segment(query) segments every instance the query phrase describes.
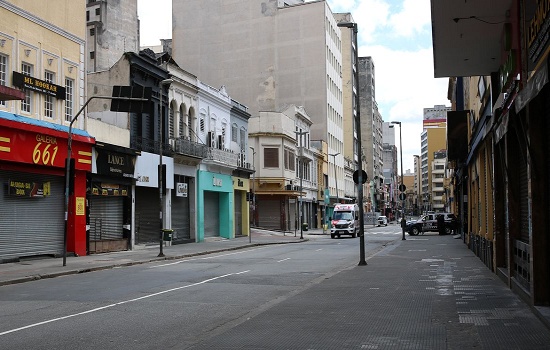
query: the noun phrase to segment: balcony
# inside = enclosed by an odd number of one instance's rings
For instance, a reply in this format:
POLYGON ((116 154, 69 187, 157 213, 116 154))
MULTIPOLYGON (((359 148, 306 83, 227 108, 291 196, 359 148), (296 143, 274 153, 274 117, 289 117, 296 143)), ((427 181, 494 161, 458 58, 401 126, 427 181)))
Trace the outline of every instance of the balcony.
POLYGON ((208 147, 206 152, 206 156, 204 161, 215 164, 227 166, 234 167, 238 164, 239 155, 229 150, 216 148, 208 147))
POLYGON ((177 154, 191 157, 200 158, 202 159, 207 157, 207 149, 206 145, 192 141, 188 138, 178 138, 170 140, 170 145, 173 152, 177 154))

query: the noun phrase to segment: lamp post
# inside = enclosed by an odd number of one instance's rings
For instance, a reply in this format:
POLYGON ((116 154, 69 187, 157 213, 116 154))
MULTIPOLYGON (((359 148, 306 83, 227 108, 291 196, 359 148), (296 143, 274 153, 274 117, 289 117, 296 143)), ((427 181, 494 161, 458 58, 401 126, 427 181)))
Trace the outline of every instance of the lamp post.
POLYGON ((72 133, 73 124, 93 99, 105 99, 117 101, 133 101, 146 102, 150 100, 147 98, 139 98, 120 96, 115 97, 113 96, 91 96, 85 103, 71 120, 69 126, 67 142, 67 157, 65 163, 65 183, 64 206, 64 238, 63 257, 62 262, 63 266, 66 266, 67 247, 68 225, 69 198, 70 196, 70 177, 71 175, 70 168, 72 153, 72 133))
POLYGON ((302 204, 303 206, 302 199, 303 185, 302 180, 303 182, 302 170, 303 172, 302 166, 303 150, 302 139, 302 135, 308 134, 310 132, 306 131, 294 131, 296 135, 297 139, 299 136, 300 140, 299 147, 300 150, 298 158, 298 167, 299 165, 298 173, 300 181, 300 186, 299 209, 299 215, 300 235, 300 239, 303 239, 303 211, 302 204))
POLYGON ((160 86, 159 103, 160 106, 159 111, 159 166, 158 177, 159 199, 159 216, 160 244, 160 248, 158 257, 164 257, 163 248, 163 186, 163 174, 164 176, 163 167, 163 112, 163 102, 162 98, 163 94, 163 88, 165 85, 169 85, 174 81, 171 79, 165 79, 160 82, 160 86))
POLYGON ((350 28, 353 32, 355 49, 354 54, 355 62, 354 66, 355 70, 355 82, 356 86, 355 97, 355 106, 356 110, 355 121, 356 130, 358 135, 357 146, 358 153, 357 172, 358 176, 357 186, 359 213, 359 218, 360 256, 360 260, 358 265, 362 266, 367 265, 365 257, 364 223, 363 192, 363 175, 365 175, 362 169, 362 144, 361 140, 362 136, 361 131, 360 103, 359 92, 359 71, 358 40, 358 30, 357 23, 346 22, 343 22, 336 24, 340 27, 350 28))
POLYGON ((339 197, 337 179, 337 173, 336 168, 335 157, 340 154, 339 152, 332 154, 330 154, 328 155, 333 157, 334 173, 335 184, 336 192, 336 204, 340 203, 339 202, 339 197))
MULTIPOLYGON (((249 146, 249 147, 252 151, 253 156, 252 161, 253 159, 253 175, 252 194, 252 220, 253 226, 257 226, 255 224, 255 155, 256 153, 254 147, 249 146)), ((251 243, 251 230, 249 230, 249 243, 251 243)))
POLYGON ((405 189, 403 181, 404 180, 402 153, 403 148, 402 141, 402 126, 401 122, 397 121, 393 121, 390 123, 394 124, 399 125, 400 131, 400 159, 401 173, 401 177, 400 192, 401 190, 400 196, 402 200, 402 216, 401 220, 402 234, 402 240, 406 240, 405 235, 405 227, 406 223, 405 216, 405 198, 404 189, 405 189))

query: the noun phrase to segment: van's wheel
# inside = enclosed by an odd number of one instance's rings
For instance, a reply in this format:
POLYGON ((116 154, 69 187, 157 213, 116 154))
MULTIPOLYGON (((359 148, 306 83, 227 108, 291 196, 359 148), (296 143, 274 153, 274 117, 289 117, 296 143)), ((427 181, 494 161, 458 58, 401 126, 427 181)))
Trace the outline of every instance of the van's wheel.
POLYGON ((356 238, 356 232, 354 229, 354 232, 352 234, 352 238, 356 238))
POLYGON ((333 233, 331 233, 331 239, 334 239, 335 238, 335 234, 333 233))
POLYGON ((412 235, 418 235, 420 232, 418 228, 417 227, 413 227, 412 230, 412 235))
POLYGON ((445 233, 448 235, 452 233, 452 229, 449 227, 445 227, 445 233))

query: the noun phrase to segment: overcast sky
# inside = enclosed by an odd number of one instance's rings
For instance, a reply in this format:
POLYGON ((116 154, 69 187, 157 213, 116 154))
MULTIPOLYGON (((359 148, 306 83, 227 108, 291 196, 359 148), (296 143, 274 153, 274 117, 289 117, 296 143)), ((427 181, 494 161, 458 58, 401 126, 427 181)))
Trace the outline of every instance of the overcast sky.
MULTIPOLYGON (((429 108, 435 105, 451 105, 446 97, 448 79, 433 79, 433 56, 432 52, 430 4, 430 0, 327 0, 333 12, 350 12, 358 24, 359 56, 372 56, 375 66, 376 82, 376 94, 375 98, 384 121, 401 121, 403 128, 403 167, 405 172, 409 169, 413 171, 413 155, 420 154, 420 135, 422 131, 423 108, 429 108)), ((171 8, 172 0, 138 0, 138 13, 141 24, 141 46, 160 45, 160 39, 171 38, 171 8)), ((396 128, 396 144, 399 148, 399 128, 396 128)))

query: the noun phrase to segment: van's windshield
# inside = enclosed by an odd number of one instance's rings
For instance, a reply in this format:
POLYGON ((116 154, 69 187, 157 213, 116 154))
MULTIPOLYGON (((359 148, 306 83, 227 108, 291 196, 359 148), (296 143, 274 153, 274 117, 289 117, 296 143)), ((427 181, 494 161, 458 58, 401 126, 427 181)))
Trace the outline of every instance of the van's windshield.
POLYGON ((335 211, 333 215, 333 220, 353 220, 353 213, 349 211, 335 211))

